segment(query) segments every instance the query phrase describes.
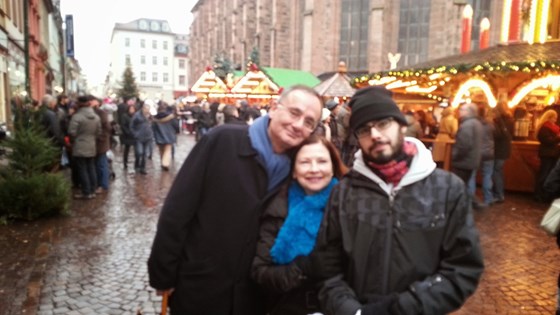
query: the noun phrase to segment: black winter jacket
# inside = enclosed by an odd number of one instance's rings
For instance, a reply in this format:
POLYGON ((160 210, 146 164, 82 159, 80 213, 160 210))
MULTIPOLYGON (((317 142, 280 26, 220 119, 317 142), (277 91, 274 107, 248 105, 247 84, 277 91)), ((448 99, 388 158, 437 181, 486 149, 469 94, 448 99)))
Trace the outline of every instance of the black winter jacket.
POLYGON ((248 134, 248 126, 236 125, 224 125, 214 129, 195 145, 178 174, 165 202, 159 219, 157 231, 148 263, 150 285, 157 289, 176 288, 169 301, 173 314, 263 315, 261 291, 250 278, 250 270, 256 247, 262 203, 267 195, 268 176, 256 151, 252 148, 248 134))
POLYGON ((253 260, 252 275, 256 282, 264 288, 266 295, 266 302, 267 314, 272 315, 304 315, 319 312, 318 289, 315 283, 305 277, 295 262, 285 265, 275 265, 270 255, 270 250, 274 244, 279 231, 283 225, 288 213, 288 189, 286 184, 280 192, 271 202, 267 207, 261 219, 261 224, 255 259, 253 260))
MULTIPOLYGON (((368 171, 360 155, 356 159, 353 170, 333 189, 317 246, 327 245, 338 247, 346 262, 340 275, 326 281, 319 294, 324 313, 331 315, 353 315, 366 304, 382 296, 398 293, 398 300, 392 308, 396 314, 446 314, 460 307, 475 290, 483 269, 483 261, 477 230, 473 219, 469 196, 466 187, 458 177, 441 169, 434 169, 426 158, 415 157, 407 174, 396 188, 383 183, 373 172, 368 171)), ((419 148, 422 144, 418 141, 419 155, 430 155, 425 148, 419 148)))
POLYGON ((540 142, 538 154, 539 154, 539 157, 543 157, 558 158, 560 155, 560 134, 555 133, 552 129, 548 127, 544 124, 539 130, 537 136, 538 141, 540 142))

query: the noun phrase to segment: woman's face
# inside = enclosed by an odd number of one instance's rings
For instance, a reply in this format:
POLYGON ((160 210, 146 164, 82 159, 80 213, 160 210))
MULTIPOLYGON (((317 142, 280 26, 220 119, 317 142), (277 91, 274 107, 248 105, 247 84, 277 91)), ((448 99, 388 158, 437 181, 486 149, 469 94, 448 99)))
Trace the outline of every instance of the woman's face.
POLYGON ((322 143, 313 143, 302 147, 296 155, 294 164, 293 177, 300 185, 308 195, 318 192, 327 186, 330 182, 333 176, 333 165, 327 148, 322 143))

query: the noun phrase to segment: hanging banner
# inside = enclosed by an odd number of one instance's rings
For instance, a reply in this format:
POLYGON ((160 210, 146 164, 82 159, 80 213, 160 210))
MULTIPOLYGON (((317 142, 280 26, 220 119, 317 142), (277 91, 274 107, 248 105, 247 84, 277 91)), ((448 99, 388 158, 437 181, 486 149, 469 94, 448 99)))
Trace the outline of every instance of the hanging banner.
POLYGON ((66 31, 65 36, 66 34, 66 56, 69 57, 74 57, 74 39, 73 20, 73 16, 71 15, 66 15, 65 17, 66 31))

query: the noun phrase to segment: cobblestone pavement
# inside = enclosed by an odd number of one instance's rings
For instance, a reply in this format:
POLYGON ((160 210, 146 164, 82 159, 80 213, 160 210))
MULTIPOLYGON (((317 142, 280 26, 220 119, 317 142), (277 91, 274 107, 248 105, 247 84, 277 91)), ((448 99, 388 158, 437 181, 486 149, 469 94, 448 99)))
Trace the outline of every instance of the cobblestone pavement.
MULTIPOLYGON (((123 171, 119 153, 114 164, 116 176, 108 193, 88 201, 73 201, 71 215, 32 223, 18 223, 8 226, 0 226, 0 314, 136 314, 139 310, 144 314, 157 314, 160 309, 160 300, 148 284, 146 265, 159 211, 176 172, 194 143, 192 135, 182 135, 179 140, 174 167, 168 172, 160 171, 157 150, 154 150, 154 158, 148 169, 148 175, 128 175, 123 171)), ((556 279, 559 269, 560 250, 556 248, 555 241, 538 229, 538 223, 547 206, 534 203, 530 195, 508 194, 506 202, 475 213, 484 249, 486 269, 477 291, 455 315, 478 314, 552 314, 555 306, 556 279)))

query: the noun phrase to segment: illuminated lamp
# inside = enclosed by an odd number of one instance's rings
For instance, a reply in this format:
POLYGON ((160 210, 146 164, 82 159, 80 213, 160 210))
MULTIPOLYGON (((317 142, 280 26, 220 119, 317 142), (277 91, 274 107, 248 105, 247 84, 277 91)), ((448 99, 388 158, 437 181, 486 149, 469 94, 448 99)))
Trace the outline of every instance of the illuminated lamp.
POLYGON ((535 89, 539 87, 546 86, 553 86, 560 84, 560 75, 551 75, 549 76, 532 80, 527 84, 522 87, 515 95, 508 104, 508 107, 511 108, 515 106, 529 93, 535 89))
POLYGON ((456 94, 452 103, 452 107, 456 108, 460 103, 464 96, 466 96, 471 88, 477 88, 482 90, 488 101, 489 106, 493 108, 496 106, 497 101, 492 92, 490 87, 487 82, 479 79, 470 79, 463 84, 459 89, 456 94))
POLYGON ((500 41, 506 43, 504 42, 508 42, 509 33, 510 21, 510 13, 512 5, 512 0, 504 0, 502 15, 502 21, 500 37, 500 41))
POLYGON ((419 85, 413 85, 415 86, 410 86, 405 88, 406 91, 412 93, 430 93, 436 90, 437 89, 437 85, 435 85, 428 87, 423 88, 418 86, 419 85))

